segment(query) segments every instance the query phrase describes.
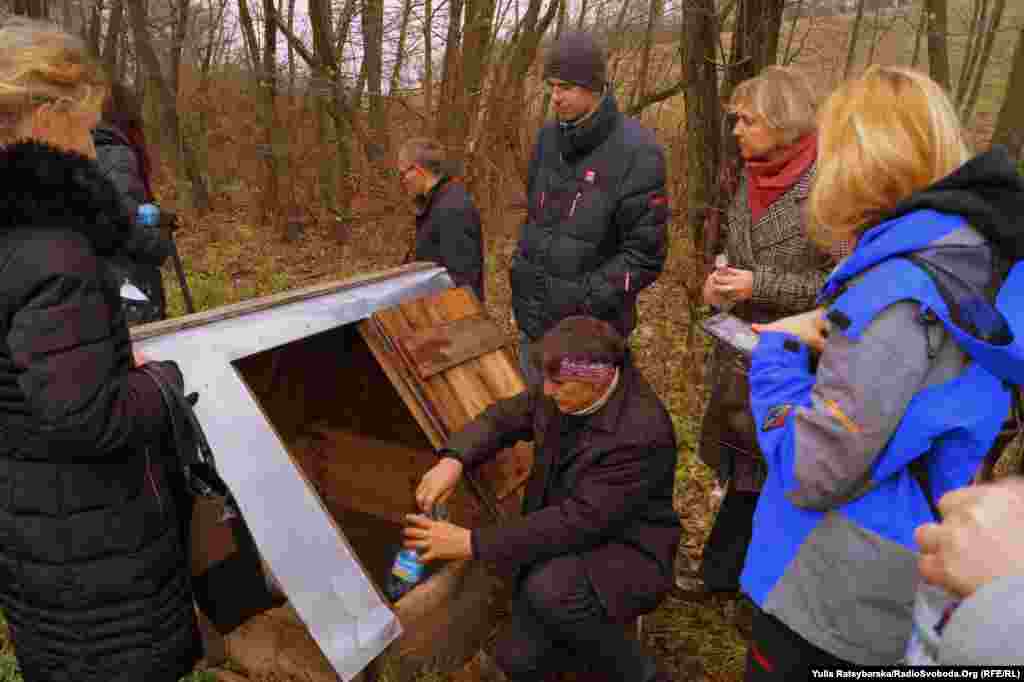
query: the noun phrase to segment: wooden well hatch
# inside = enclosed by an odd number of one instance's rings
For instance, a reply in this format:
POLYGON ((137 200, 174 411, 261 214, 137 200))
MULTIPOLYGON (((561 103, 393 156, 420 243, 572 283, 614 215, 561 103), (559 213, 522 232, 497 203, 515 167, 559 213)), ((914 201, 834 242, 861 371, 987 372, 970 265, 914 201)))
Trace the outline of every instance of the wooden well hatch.
MULTIPOLYGON (((267 566, 331 666, 344 680, 352 679, 391 643, 402 666, 452 670, 466 661, 490 632, 499 580, 478 562, 454 562, 439 567, 430 578, 392 605, 381 596, 406 513, 414 511, 413 491, 422 474, 436 462, 435 448, 494 401, 523 391, 524 385, 509 349, 510 340, 486 315, 471 291, 453 288, 443 269, 418 264, 343 282, 301 290, 139 328, 132 333, 142 352, 155 359, 177 359, 186 377, 186 390, 201 393, 197 411, 217 460, 267 566)), ((518 513, 519 494, 531 465, 531 449, 522 445, 507 451, 459 488, 449 504, 452 521, 470 527, 498 522, 502 516, 518 513)), ((194 568, 200 571, 230 556, 234 544, 215 507, 204 505, 197 514, 194 568)))

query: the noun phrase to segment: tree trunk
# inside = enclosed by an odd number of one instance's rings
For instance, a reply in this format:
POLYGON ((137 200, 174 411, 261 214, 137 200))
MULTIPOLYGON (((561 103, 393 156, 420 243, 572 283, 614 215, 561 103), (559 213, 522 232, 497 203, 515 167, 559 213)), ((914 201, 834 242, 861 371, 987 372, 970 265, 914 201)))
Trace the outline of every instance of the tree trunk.
POLYGON ((922 2, 921 12, 915 34, 915 40, 911 64, 911 68, 916 68, 920 60, 920 51, 922 40, 928 24, 928 18, 929 16, 926 2, 922 2))
POLYGON ((462 35, 462 17, 464 6, 464 0, 449 0, 449 11, 447 37, 443 61, 442 81, 440 88, 440 98, 438 102, 437 128, 436 137, 446 146, 458 138, 458 134, 465 134, 465 121, 458 106, 462 89, 461 69, 462 35))
POLYGON ((718 19, 714 0, 683 0, 683 16, 679 42, 686 105, 686 196, 685 233, 689 235, 693 249, 693 261, 684 280, 690 323, 687 338, 692 337, 699 314, 701 286, 719 238, 716 221, 712 220, 712 212, 721 210, 718 183, 718 176, 722 161, 721 131, 722 115, 718 75, 714 60, 719 33, 718 19))
POLYGON ((983 27, 987 18, 988 0, 973 0, 973 11, 967 34, 967 41, 965 47, 955 91, 951 93, 954 103, 962 109, 968 96, 973 79, 974 69, 981 50, 983 27))
POLYGON ((123 5, 122 0, 112 0, 113 4, 111 8, 109 22, 102 53, 102 60, 105 66, 107 74, 113 77, 117 74, 118 47, 122 32, 123 5))
POLYGON ((989 64, 994 44, 999 32, 999 29, 1005 9, 1006 0, 996 0, 984 36, 984 41, 974 69, 973 83, 961 110, 962 123, 968 127, 974 115, 984 76, 989 64))
POLYGON ((373 146, 367 149, 371 156, 370 161, 376 161, 386 155, 389 145, 386 116, 382 94, 383 64, 383 0, 363 0, 362 7, 363 60, 369 96, 369 125, 373 139, 373 146))
POLYGON ((423 109, 429 118, 432 112, 433 94, 433 38, 432 33, 433 13, 432 0, 424 0, 424 17, 422 27, 422 32, 424 40, 424 65, 423 88, 423 109))
POLYGON ((733 55, 726 81, 725 94, 731 93, 733 86, 756 75, 765 67, 776 63, 783 11, 785 4, 785 0, 740 0, 734 35, 733 55))
MULTIPOLYGON (((144 3, 132 0, 128 5, 135 40, 136 58, 145 65, 148 75, 155 87, 162 112, 161 119, 169 123, 176 136, 180 137, 180 127, 175 97, 161 71, 159 61, 151 44, 144 3)), ((204 213, 209 207, 209 194, 204 177, 191 144, 183 143, 181 147, 186 174, 191 182, 193 207, 204 213)))
POLYGON ((927 4, 929 15, 928 42, 929 64, 930 76, 949 93, 951 89, 950 66, 948 44, 948 21, 947 0, 924 0, 927 4))
POLYGON ((262 197, 262 213, 265 220, 271 223, 277 232, 281 232, 293 203, 282 195, 282 181, 289 179, 287 139, 285 132, 279 123, 276 108, 278 86, 277 69, 277 27, 273 19, 277 11, 273 0, 263 0, 264 29, 263 52, 260 68, 260 81, 261 117, 264 128, 264 152, 266 177, 262 197))
POLYGON ((249 58, 250 67, 254 73, 258 73, 260 69, 260 55, 258 41, 256 36, 255 25, 248 4, 248 0, 238 0, 239 21, 247 54, 249 58))
POLYGON ((173 30, 173 40, 171 48, 170 83, 171 89, 176 98, 180 91, 180 75, 183 49, 187 36, 189 21, 190 0, 178 0, 175 15, 175 22, 173 30))
POLYGON ((843 74, 844 79, 849 77, 855 62, 857 45, 859 41, 860 32, 863 22, 865 0, 858 0, 857 9, 853 25, 851 31, 843 74))
POLYGON ((584 27, 588 4, 588 0, 582 0, 579 11, 576 24, 576 31, 582 31, 584 27))
POLYGON ((513 45, 501 85, 496 92, 491 111, 502 112, 504 121, 497 124, 504 151, 512 159, 519 177, 525 178, 528 160, 523 148, 521 133, 526 116, 525 107, 521 105, 525 100, 525 90, 526 76, 536 57, 541 40, 557 13, 559 2, 550 2, 544 16, 540 14, 542 0, 530 0, 526 13, 518 24, 518 38, 513 45))
POLYGON ((631 101, 631 106, 637 105, 646 92, 646 83, 650 66, 650 61, 658 15, 657 7, 661 0, 650 0, 648 18, 643 45, 639 70, 634 81, 634 86, 631 101))
POLYGON ((1013 158, 1019 161, 1024 143, 1024 26, 1019 32, 1011 70, 1007 83, 1005 97, 997 119, 995 131, 991 143, 1004 145, 1008 148, 1013 158))
POLYGON ((46 0, 14 0, 13 5, 13 13, 17 15, 23 15, 31 18, 42 19, 48 18, 48 8, 46 0))
POLYGON ((101 0, 95 0, 89 20, 86 38, 88 44, 93 54, 100 55, 102 28, 102 4, 101 0))
MULTIPOLYGON (((468 0, 465 6, 465 24, 463 40, 462 64, 465 117, 465 136, 456 139, 460 142, 452 151, 458 160, 463 160, 466 142, 475 139, 477 135, 476 125, 480 108, 486 75, 492 57, 492 26, 496 5, 495 0, 468 0)), ((552 0, 557 4, 563 0, 552 0)))
POLYGON ((409 25, 412 7, 412 0, 403 0, 403 5, 401 14, 399 36, 393 68, 388 91, 390 96, 395 96, 400 87, 401 81, 401 72, 404 62, 409 25))
MULTIPOLYGON (((289 86, 288 87, 289 95, 294 97, 295 91, 297 73, 294 48, 290 41, 288 41, 289 86)), ((296 0, 289 0, 288 15, 287 19, 289 31, 294 31, 295 8, 296 0)))

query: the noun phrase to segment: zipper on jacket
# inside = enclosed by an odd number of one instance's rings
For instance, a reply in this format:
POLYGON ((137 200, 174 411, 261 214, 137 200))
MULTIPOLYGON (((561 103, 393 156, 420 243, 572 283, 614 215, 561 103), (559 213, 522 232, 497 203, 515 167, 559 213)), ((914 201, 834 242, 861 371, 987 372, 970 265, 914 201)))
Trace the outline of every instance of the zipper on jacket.
POLYGON ((149 447, 146 450, 146 474, 155 496, 162 514, 164 509, 161 495, 151 468, 151 461, 149 447))
POLYGON ((546 195, 546 192, 542 191, 540 195, 539 202, 539 210, 542 211, 544 207, 546 195))
POLYGON ((572 203, 570 208, 569 217, 573 217, 577 204, 578 200, 582 197, 582 193, 578 191, 575 196, 572 203))

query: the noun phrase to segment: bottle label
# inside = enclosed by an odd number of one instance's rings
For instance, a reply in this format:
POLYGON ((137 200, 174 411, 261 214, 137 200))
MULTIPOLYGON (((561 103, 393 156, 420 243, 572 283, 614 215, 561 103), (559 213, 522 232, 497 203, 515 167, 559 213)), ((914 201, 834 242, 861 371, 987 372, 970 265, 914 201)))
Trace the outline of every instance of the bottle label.
POLYGON ((397 555, 392 568, 392 574, 403 581, 409 583, 415 584, 422 578, 424 570, 424 566, 419 560, 415 552, 411 550, 403 550, 397 555))

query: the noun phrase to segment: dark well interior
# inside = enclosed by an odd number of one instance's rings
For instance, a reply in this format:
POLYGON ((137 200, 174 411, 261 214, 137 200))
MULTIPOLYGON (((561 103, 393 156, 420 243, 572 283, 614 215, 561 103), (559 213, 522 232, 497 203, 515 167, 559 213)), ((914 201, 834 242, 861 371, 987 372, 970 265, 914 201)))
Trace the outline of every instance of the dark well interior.
MULTIPOLYGON (((236 361, 235 366, 260 406, 351 545, 359 559, 379 587, 383 587, 400 540, 403 515, 414 510, 413 490, 424 472, 436 461, 431 445, 360 334, 357 324, 350 324, 236 361)), ((454 500, 452 515, 462 502, 454 500)))

